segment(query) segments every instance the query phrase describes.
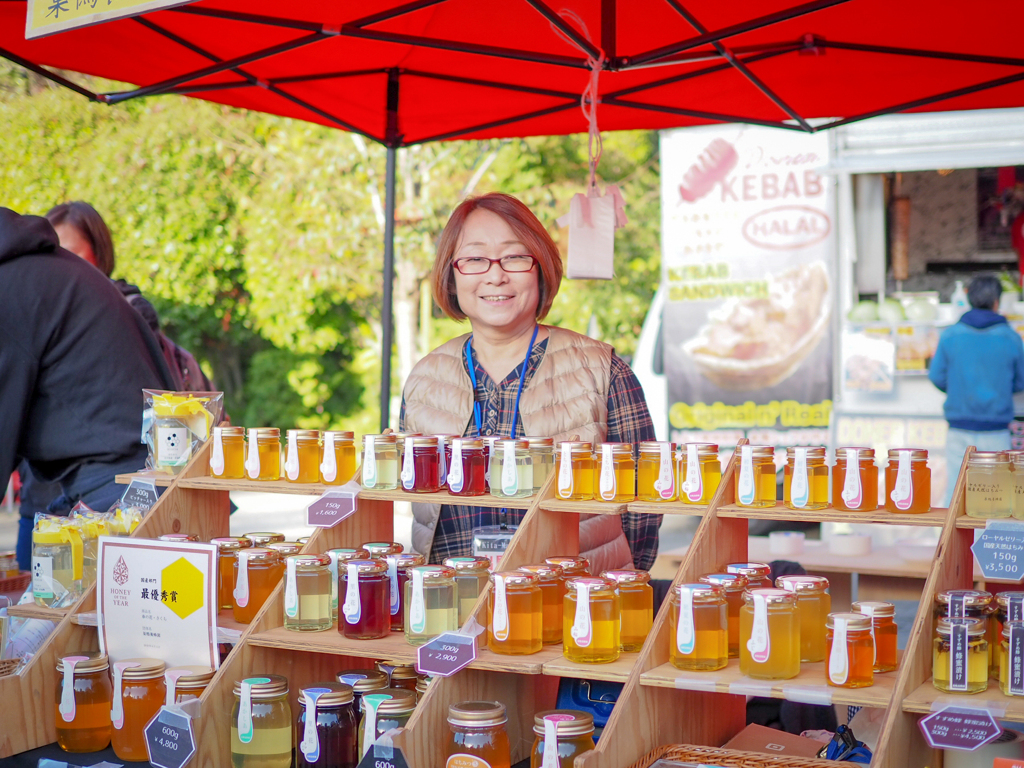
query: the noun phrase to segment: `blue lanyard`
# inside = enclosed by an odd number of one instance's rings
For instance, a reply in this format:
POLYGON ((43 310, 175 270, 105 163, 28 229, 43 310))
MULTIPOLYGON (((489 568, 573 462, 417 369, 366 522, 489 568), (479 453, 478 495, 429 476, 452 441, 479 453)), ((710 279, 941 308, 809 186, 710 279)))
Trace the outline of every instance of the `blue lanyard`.
MULTIPOLYGON (((482 434, 482 413, 480 404, 476 398, 477 381, 475 375, 475 367, 472 359, 471 350, 472 334, 465 343, 464 351, 473 390, 474 404, 474 417, 477 437, 482 434)), ((520 399, 529 362, 539 330, 539 325, 536 325, 532 335, 527 353, 522 367, 517 392, 510 437, 515 437, 519 408, 520 399)))

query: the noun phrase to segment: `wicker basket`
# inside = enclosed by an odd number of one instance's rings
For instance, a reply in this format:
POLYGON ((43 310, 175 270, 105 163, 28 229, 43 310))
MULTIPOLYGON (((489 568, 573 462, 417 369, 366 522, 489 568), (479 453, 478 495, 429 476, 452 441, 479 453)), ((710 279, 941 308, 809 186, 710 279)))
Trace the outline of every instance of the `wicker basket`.
POLYGON ((759 753, 711 747, 684 745, 667 745, 654 750, 628 768, 648 768, 659 759, 663 759, 719 766, 726 768, 864 768, 863 764, 858 764, 845 761, 838 761, 809 758, 774 756, 759 753))
POLYGON ((23 592, 28 586, 31 581, 31 573, 28 571, 22 571, 17 575, 12 577, 0 578, 0 593, 6 593, 23 592))
POLYGON ((8 659, 4 660, 0 660, 0 678, 11 674, 17 669, 21 662, 21 659, 8 659))

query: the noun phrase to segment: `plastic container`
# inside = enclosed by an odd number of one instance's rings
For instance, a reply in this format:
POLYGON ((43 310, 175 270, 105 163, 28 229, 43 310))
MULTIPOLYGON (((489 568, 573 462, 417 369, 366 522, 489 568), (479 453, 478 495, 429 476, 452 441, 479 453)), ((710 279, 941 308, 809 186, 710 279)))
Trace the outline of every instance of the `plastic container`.
POLYGON ((236 682, 233 689, 235 699, 231 714, 230 739, 232 768, 291 768, 292 763, 293 735, 293 718, 288 696, 288 679, 277 675, 253 676, 236 682))
POLYGON ((245 431, 243 427, 222 426, 212 428, 212 443, 209 466, 211 476, 222 479, 242 479, 245 475, 245 431))
POLYGON ((44 607, 59 607, 68 605, 81 594, 84 558, 82 537, 78 527, 72 519, 46 516, 37 516, 32 534, 32 587, 34 603, 44 607))
POLYGON ((680 446, 680 454, 678 462, 677 481, 679 500, 687 504, 706 505, 717 490, 721 480, 722 470, 718 452, 720 446, 710 443, 687 443, 680 446))
POLYGON ((54 699, 56 711, 55 718, 57 743, 65 751, 71 753, 88 753, 103 750, 111 743, 111 720, 112 690, 107 655, 94 651, 75 651, 58 658, 56 668, 58 674, 54 699))
POLYGON ((577 663, 608 663, 618 659, 621 651, 620 628, 621 624, 620 605, 615 583, 611 580, 591 577, 566 578, 566 593, 563 605, 563 654, 567 660, 577 663))
POLYGON ((275 481, 280 479, 281 473, 281 459, 280 428, 250 428, 248 432, 248 438, 245 463, 246 477, 251 480, 268 481, 275 481))
POLYGON ((488 594, 488 647, 491 652, 508 655, 526 655, 536 653, 541 650, 543 643, 543 600, 537 575, 520 571, 494 572, 491 576, 491 588, 488 594))
POLYGON ((670 606, 669 661, 676 668, 689 671, 710 671, 724 668, 729 661, 728 645, 729 623, 725 588, 719 585, 703 583, 685 583, 674 586, 669 593, 670 606))

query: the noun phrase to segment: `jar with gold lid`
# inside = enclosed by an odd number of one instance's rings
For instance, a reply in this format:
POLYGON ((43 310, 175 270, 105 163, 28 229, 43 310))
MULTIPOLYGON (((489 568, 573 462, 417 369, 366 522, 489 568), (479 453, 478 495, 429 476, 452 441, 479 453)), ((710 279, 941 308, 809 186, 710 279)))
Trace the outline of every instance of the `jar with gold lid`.
POLYGON ((380 660, 375 662, 376 669, 386 675, 388 680, 387 687, 398 688, 415 691, 418 675, 414 664, 391 660, 380 660))
POLYGON ((192 700, 199 699, 210 683, 215 673, 211 667, 199 665, 186 665, 166 669, 164 674, 166 693, 166 706, 183 703, 192 700))
POLYGON ((747 444, 739 447, 740 456, 738 469, 735 473, 735 501, 738 506, 761 508, 775 506, 777 499, 777 486, 774 459, 775 449, 770 446, 755 446, 747 444))
POLYGON ((542 711, 535 715, 533 731, 536 735, 530 757, 530 768, 574 768, 576 758, 586 752, 594 749, 594 722, 592 714, 576 710, 562 709, 542 711))
POLYGON ((677 483, 680 501, 687 504, 708 504, 720 484, 722 472, 718 445, 711 443, 687 443, 680 446, 677 483))
POLYGON ((340 485, 346 483, 354 477, 356 468, 356 448, 354 442, 354 433, 350 431, 328 430, 323 432, 323 441, 319 468, 320 482, 329 485, 340 485))
POLYGON ((608 663, 618 659, 621 651, 620 628, 621 624, 620 605, 615 583, 607 579, 588 577, 566 578, 566 593, 563 604, 563 654, 567 660, 577 663, 608 663))
POLYGON ((320 446, 321 434, 319 430, 313 429, 290 429, 286 431, 287 448, 285 454, 284 471, 286 481, 294 483, 318 483, 320 476, 319 468, 320 462, 320 446))
POLYGON ((118 758, 127 761, 145 761, 149 759, 144 728, 165 703, 166 691, 164 679, 165 663, 159 659, 149 658, 132 658, 116 662, 113 666, 113 685, 111 719, 111 745, 118 758))
POLYGON ((669 626, 669 661, 675 668, 692 671, 710 671, 724 668, 728 662, 728 613, 725 590, 722 586, 706 583, 683 583, 673 587, 669 594, 670 605, 669 626))
POLYGON ((168 542, 182 543, 199 542, 199 538, 198 535, 185 533, 166 533, 158 536, 156 540, 168 542))
POLYGON ((813 510, 827 508, 829 501, 829 469, 825 461, 825 447, 821 446, 801 447, 787 447, 787 461, 784 472, 784 505, 788 508, 796 510, 813 510))
POLYGON ((986 639, 989 655, 990 674, 994 678, 998 673, 998 657, 996 650, 999 640, 999 632, 996 614, 997 606, 990 592, 979 590, 945 590, 935 594, 934 617, 960 618, 965 617, 978 618, 986 629, 986 639))
POLYGON ((410 645, 419 646, 446 632, 453 632, 459 629, 454 569, 441 565, 421 565, 409 568, 409 575, 404 587, 404 632, 406 640, 410 645))
POLYGON ((676 479, 675 442, 643 441, 638 444, 637 478, 637 500, 648 502, 667 502, 677 500, 678 494, 676 479))
POLYGON ((998 652, 999 666, 998 680, 1001 692, 1006 696, 1024 696, 1024 620, 1007 621, 1002 627, 1000 647, 998 652))
POLYGON ((252 676, 235 682, 233 690, 235 698, 230 719, 230 738, 231 760, 233 768, 291 768, 292 763, 293 735, 293 720, 288 694, 288 679, 277 675, 252 676))
POLYGON ((590 561, 582 555, 576 556, 564 555, 566 556, 553 556, 545 559, 545 564, 558 566, 562 569, 564 578, 570 578, 580 576, 590 576, 590 561))
POLYGON ((826 621, 831 611, 831 599, 828 592, 829 582, 825 577, 805 575, 789 575, 776 578, 776 587, 794 593, 797 597, 797 611, 800 623, 800 662, 817 662, 825 660, 827 652, 825 634, 826 621))
POLYGON ((400 477, 402 491, 413 493, 433 493, 439 491, 441 484, 438 459, 438 439, 433 436, 409 436, 404 439, 400 477))
POLYGON ((581 441, 560 442, 558 446, 557 465, 556 492, 559 499, 577 501, 594 499, 594 460, 592 443, 581 441))
POLYGON ((537 575, 520 571, 495 572, 491 576, 491 588, 488 594, 488 626, 487 641, 489 650, 495 653, 509 655, 523 655, 536 653, 541 650, 543 643, 543 600, 537 575))
POLYGON ((940 692, 974 694, 987 690, 989 677, 989 649, 986 637, 987 629, 986 624, 977 618, 939 618, 935 624, 935 636, 933 640, 933 686, 940 692))
POLYGON ((233 614, 235 622, 246 624, 250 623, 262 607, 281 578, 282 565, 279 553, 271 549, 260 547, 237 550, 234 567, 233 614))
POLYGON ((212 428, 211 444, 212 443, 209 463, 210 475, 217 478, 226 479, 242 479, 245 475, 245 431, 244 427, 228 426, 218 426, 212 428))
POLYGON ((396 490, 399 482, 399 459, 397 437, 393 434, 363 435, 363 447, 361 485, 364 489, 373 490, 396 490))
POLYGON ((234 587, 234 563, 239 550, 252 548, 252 543, 249 539, 242 537, 216 537, 209 541, 218 548, 217 574, 219 610, 231 610, 234 604, 232 594, 234 587))
POLYGON ((518 570, 535 574, 538 578, 542 596, 543 610, 543 644, 555 644, 563 642, 563 602, 565 593, 564 570, 558 565, 539 564, 522 566, 518 570))
POLYGON ((985 519, 1009 518, 1013 515, 1014 493, 1014 478, 1008 453, 1004 451, 975 451, 968 458, 965 503, 966 516, 985 519))
POLYGON ((832 613, 827 616, 825 637, 826 645, 826 680, 829 686, 847 688, 859 688, 873 685, 874 647, 871 628, 871 618, 860 613, 832 613))
POLYGON ((506 728, 507 718, 505 705, 496 701, 468 701, 449 705, 448 719, 450 731, 445 748, 445 768, 511 768, 510 743, 506 728))
POLYGON ((361 702, 363 714, 359 732, 359 750, 361 755, 365 755, 376 740, 388 731, 405 726, 415 709, 416 703, 415 691, 391 687, 363 695, 361 702))
POLYGON ((863 447, 848 447, 836 449, 836 463, 833 469, 832 496, 832 505, 835 509, 845 511, 875 511, 878 506, 878 469, 874 459, 875 449, 863 447))
POLYGON ((912 513, 916 514, 929 512, 931 508, 931 473, 927 464, 928 452, 923 449, 900 448, 888 450, 888 462, 885 472, 886 493, 885 506, 888 511, 894 513, 912 513))
POLYGON ((1013 517, 1016 519, 1024 519, 1024 450, 1012 450, 1007 452, 1007 454, 1010 460, 1013 477, 1014 490, 1013 517))
POLYGON ((331 561, 329 566, 331 582, 331 610, 333 619, 337 621, 339 600, 338 595, 339 569, 343 569, 345 564, 351 560, 364 560, 370 557, 369 552, 362 548, 335 548, 325 552, 331 561))
POLYGON ((482 440, 473 438, 457 438, 452 439, 450 464, 446 481, 450 494, 460 496, 479 496, 487 493, 487 461, 482 440))
POLYGON ((389 676, 380 670, 362 669, 357 670, 344 670, 336 674, 337 681, 352 687, 354 696, 353 705, 358 719, 361 712, 361 699, 364 694, 389 688, 389 676))
POLYGON ((550 437, 526 437, 528 451, 532 460, 533 488, 535 495, 541 489, 553 472, 554 464, 554 440, 550 437))
POLYGON ((743 605, 743 595, 748 587, 748 579, 741 574, 725 573, 714 573, 701 576, 698 581, 703 584, 709 584, 722 587, 725 593, 728 618, 728 658, 739 658, 739 619, 740 611, 743 605))
POLYGON ((366 640, 383 638, 391 632, 391 616, 389 608, 389 592, 388 565, 384 560, 372 557, 365 560, 349 560, 340 574, 339 593, 340 606, 338 628, 348 638, 366 640))
POLYGON ((726 573, 742 575, 746 577, 749 589, 764 588, 771 588, 774 586, 771 580, 771 566, 765 563, 747 562, 749 563, 733 563, 727 564, 725 568, 726 573))
POLYGON ((355 766, 359 760, 357 719, 353 705, 353 691, 351 686, 335 682, 316 682, 301 688, 298 697, 300 710, 296 725, 296 763, 298 768, 329 768, 355 766))
POLYGON ((331 588, 330 557, 325 554, 294 554, 285 558, 284 628, 295 631, 326 631, 334 625, 331 613, 331 588))
POLYGON ((56 710, 55 718, 57 742, 64 751, 71 753, 88 753, 104 749, 110 744, 112 691, 107 654, 94 651, 72 651, 58 658, 55 702, 56 710))
POLYGON ((426 560, 424 556, 417 553, 410 553, 400 552, 388 554, 383 556, 388 565, 389 595, 390 623, 391 631, 403 631, 405 624, 405 587, 410 578, 410 572, 412 568, 425 565, 426 560))
POLYGON ((440 489, 445 489, 447 486, 447 477, 452 459, 452 441, 462 436, 451 434, 436 434, 432 436, 437 439, 437 458, 440 489))
POLYGON ((266 547, 268 543, 284 542, 286 538, 283 533, 275 532, 250 532, 242 535, 242 538, 248 539, 251 543, 251 547, 266 547))
POLYGON ((873 672, 882 673, 896 670, 898 665, 897 639, 898 629, 894 619, 895 615, 895 607, 892 603, 880 601, 860 601, 852 603, 851 611, 864 614, 872 619, 872 635, 874 643, 874 659, 873 672))
POLYGON ((249 428, 245 464, 247 478, 251 480, 268 481, 280 480, 281 470, 281 459, 280 428, 249 428))
POLYGON ((751 589, 744 594, 744 604, 740 616, 740 672, 755 679, 776 680, 789 679, 797 676, 800 671, 800 625, 796 610, 797 594, 779 589, 751 589))
POLYGON ((605 442, 598 445, 594 493, 594 498, 599 501, 621 503, 635 500, 636 470, 631 443, 613 443, 605 442))
POLYGON ((615 583, 620 603, 620 649, 624 652, 636 652, 641 649, 653 626, 653 589, 650 584, 650 574, 646 571, 631 569, 616 569, 603 572, 600 576, 615 583))
POLYGON ((525 439, 509 439, 503 438, 494 442, 490 462, 490 493, 495 498, 524 498, 534 495, 534 486, 532 457, 525 439))
POLYGON ((489 578, 489 570, 490 562, 489 558, 481 556, 448 557, 443 564, 454 569, 458 603, 458 621, 460 626, 464 625, 466 621, 472 614, 472 610, 479 596, 484 590, 489 578))
POLYGON ((287 557, 300 554, 304 546, 303 544, 297 541, 282 541, 278 542, 272 542, 265 545, 266 548, 276 551, 282 559, 282 574, 283 572, 283 559, 287 557))

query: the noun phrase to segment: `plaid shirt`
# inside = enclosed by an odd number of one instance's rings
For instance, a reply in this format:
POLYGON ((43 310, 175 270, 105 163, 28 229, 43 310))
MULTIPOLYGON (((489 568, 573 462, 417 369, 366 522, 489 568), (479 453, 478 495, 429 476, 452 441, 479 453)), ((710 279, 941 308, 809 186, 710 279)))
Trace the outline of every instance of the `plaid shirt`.
MULTIPOLYGON (((634 443, 657 439, 641 386, 629 366, 613 353, 610 371, 608 402, 607 442, 634 443)), ((472 533, 475 528, 506 522, 510 525, 518 525, 526 512, 521 510, 505 510, 467 506, 443 505, 435 532, 430 563, 441 563, 445 558, 472 554, 472 533)), ((523 362, 500 383, 495 383, 480 364, 473 352, 474 373, 477 383, 475 396, 482 408, 482 435, 510 435, 517 393, 523 362)), ((620 516, 636 569, 647 570, 652 567, 657 554, 661 515, 627 512, 620 516)), ((536 343, 528 361, 524 389, 528 387, 544 357, 547 344, 546 340, 536 343)), ((471 415, 464 432, 464 436, 476 436, 476 424, 471 415)), ((516 418, 516 437, 524 436, 523 420, 516 418)), ((400 423, 400 430, 405 431, 405 404, 403 399, 400 423)))

